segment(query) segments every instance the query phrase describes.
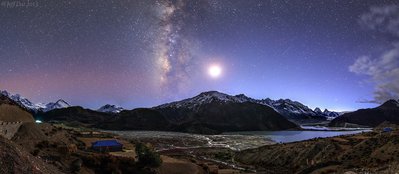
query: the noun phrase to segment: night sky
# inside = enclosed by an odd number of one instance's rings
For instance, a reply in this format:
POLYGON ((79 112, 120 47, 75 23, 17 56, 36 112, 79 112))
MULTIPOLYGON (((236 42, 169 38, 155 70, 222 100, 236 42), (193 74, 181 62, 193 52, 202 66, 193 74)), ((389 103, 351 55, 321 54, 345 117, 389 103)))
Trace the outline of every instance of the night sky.
POLYGON ((19 93, 35 102, 49 102, 61 98, 73 105, 80 105, 90 108, 96 108, 107 103, 120 105, 126 108, 148 107, 193 96, 204 91, 215 90, 234 95, 243 93, 251 97, 259 99, 268 97, 272 99, 287 98, 299 101, 313 108, 317 106, 334 110, 350 110, 374 106, 390 98, 399 99, 399 1, 369 0, 294 0, 290 1, 278 0, 202 0, 195 1, 143 0, 121 0, 93 1, 72 0, 68 1, 48 0, 29 0, 32 4, 16 5, 14 0, 0 0, 0 88, 15 93, 19 93))

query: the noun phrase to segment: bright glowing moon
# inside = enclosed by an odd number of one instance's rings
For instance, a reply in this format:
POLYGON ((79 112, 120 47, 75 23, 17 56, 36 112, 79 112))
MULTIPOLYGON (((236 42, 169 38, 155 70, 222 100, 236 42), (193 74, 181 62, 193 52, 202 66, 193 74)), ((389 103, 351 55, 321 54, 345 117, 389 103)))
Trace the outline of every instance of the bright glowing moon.
POLYGON ((209 67, 208 70, 209 75, 213 78, 217 78, 221 75, 222 71, 222 68, 220 66, 216 65, 213 65, 209 67))

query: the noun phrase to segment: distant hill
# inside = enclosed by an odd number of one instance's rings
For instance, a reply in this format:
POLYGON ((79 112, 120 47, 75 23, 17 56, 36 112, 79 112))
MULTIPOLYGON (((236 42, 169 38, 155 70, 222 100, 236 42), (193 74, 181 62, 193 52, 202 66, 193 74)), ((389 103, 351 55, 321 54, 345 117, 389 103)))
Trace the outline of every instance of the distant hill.
POLYGON ((96 125, 98 124, 106 121, 113 117, 111 114, 100 112, 94 111, 89 109, 85 109, 81 107, 76 106, 74 107, 70 107, 57 109, 46 112, 40 112, 36 114, 35 115, 36 118, 45 121, 62 121, 69 122, 74 123, 72 122, 80 123, 88 125, 96 125))
POLYGON ((8 97, 4 95, 0 94, 0 121, 9 122, 34 122, 34 118, 33 117, 25 108, 14 101, 12 100, 8 97))
POLYGON ((399 124, 399 102, 395 100, 389 100, 380 106, 375 108, 367 109, 361 109, 354 112, 347 113, 331 121, 330 126, 340 127, 345 126, 346 123, 356 124, 361 125, 373 127, 377 126, 382 123, 386 121, 391 122, 389 123, 399 124))
POLYGON ((148 130, 161 131, 172 130, 173 128, 172 124, 159 112, 155 110, 143 108, 140 108, 132 110, 126 110, 121 112, 117 115, 110 119, 96 126, 103 129, 114 130, 148 130))

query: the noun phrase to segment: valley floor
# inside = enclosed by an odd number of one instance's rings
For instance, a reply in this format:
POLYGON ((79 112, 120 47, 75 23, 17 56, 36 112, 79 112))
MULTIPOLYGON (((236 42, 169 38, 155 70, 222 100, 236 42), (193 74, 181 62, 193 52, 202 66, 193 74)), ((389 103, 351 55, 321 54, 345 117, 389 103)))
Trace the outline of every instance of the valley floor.
POLYGON ((37 159, 47 163, 52 170, 57 170, 61 173, 80 173, 84 174, 99 173, 159 173, 163 174, 192 173, 219 173, 223 174, 244 173, 286 173, 343 173, 347 172, 364 173, 393 173, 399 171, 399 132, 397 128, 387 133, 378 128, 371 131, 357 134, 339 136, 327 138, 317 138, 303 141, 287 143, 277 143, 262 136, 238 135, 200 135, 170 132, 136 131, 117 132, 107 131, 101 131, 85 128, 69 127, 62 124, 38 124, 37 126, 31 125, 20 130, 11 140, 16 146, 20 146, 37 159), (159 167, 140 168, 137 162, 136 144, 143 144, 158 153, 163 162, 159 167), (91 143, 95 141, 114 139, 123 144, 123 150, 119 152, 109 152, 102 153, 91 150, 91 143))

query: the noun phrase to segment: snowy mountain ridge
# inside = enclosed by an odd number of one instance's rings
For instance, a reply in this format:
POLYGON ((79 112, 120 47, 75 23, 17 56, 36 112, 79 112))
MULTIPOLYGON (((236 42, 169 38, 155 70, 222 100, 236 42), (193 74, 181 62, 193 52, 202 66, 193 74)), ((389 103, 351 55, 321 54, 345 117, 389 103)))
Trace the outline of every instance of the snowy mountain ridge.
POLYGON ((155 108, 165 108, 169 107, 180 108, 194 109, 201 105, 213 102, 221 102, 225 103, 229 102, 238 103, 249 102, 256 103, 268 106, 272 108, 281 114, 287 117, 294 117, 297 115, 315 116, 334 117, 339 116, 339 114, 335 112, 329 111, 327 109, 323 112, 318 108, 313 110, 299 102, 288 99, 284 99, 274 100, 268 98, 259 100, 251 98, 243 94, 236 95, 234 96, 226 94, 216 91, 207 91, 209 92, 204 92, 194 97, 178 101, 165 104, 154 107, 155 108))
POLYGON ((103 106, 98 109, 97 111, 101 112, 112 113, 119 113, 124 110, 126 110, 122 107, 114 105, 107 104, 103 106))
POLYGON ((18 94, 12 94, 5 90, 0 90, 0 94, 1 94, 8 97, 23 107, 33 112, 40 112, 38 111, 47 112, 56 109, 66 108, 72 106, 65 101, 61 99, 55 102, 51 102, 47 104, 42 103, 38 103, 36 104, 32 102, 26 98, 18 94))

